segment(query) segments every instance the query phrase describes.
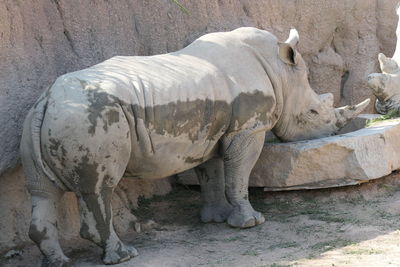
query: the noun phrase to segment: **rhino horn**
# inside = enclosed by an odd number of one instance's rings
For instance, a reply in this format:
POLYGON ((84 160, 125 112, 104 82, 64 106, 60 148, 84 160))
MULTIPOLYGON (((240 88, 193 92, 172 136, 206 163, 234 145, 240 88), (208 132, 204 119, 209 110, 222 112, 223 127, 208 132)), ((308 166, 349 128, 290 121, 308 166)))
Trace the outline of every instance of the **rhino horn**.
POLYGON ((390 74, 395 73, 399 71, 399 67, 396 61, 391 58, 386 57, 383 53, 379 53, 378 58, 380 65, 380 67, 383 73, 388 73, 390 74))
POLYGON ((370 103, 370 99, 369 98, 356 105, 349 105, 335 109, 335 114, 337 119, 337 123, 336 125, 339 131, 342 127, 343 127, 351 120, 358 116, 368 105, 370 103))
POLYGON ((288 44, 293 48, 296 47, 296 46, 299 41, 299 35, 297 30, 293 28, 290 31, 288 39, 284 42, 288 44))

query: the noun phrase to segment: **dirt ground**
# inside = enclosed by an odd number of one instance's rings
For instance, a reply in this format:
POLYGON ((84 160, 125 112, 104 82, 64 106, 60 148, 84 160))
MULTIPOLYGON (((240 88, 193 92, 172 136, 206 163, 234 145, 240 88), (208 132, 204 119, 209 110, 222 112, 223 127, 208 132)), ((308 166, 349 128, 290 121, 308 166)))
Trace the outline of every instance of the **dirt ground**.
MULTIPOLYGON (((289 266, 400 266, 400 173, 395 173, 387 177, 361 185, 335 189, 304 191, 265 193, 261 190, 255 189, 251 190, 251 201, 256 209, 264 213, 267 221, 262 225, 250 229, 242 230, 231 228, 223 223, 202 224, 199 219, 200 195, 198 188, 177 187, 167 196, 140 200, 140 209, 133 211, 142 224, 140 232, 122 236, 123 241, 134 245, 139 250, 139 256, 117 266, 243 266, 268 266, 272 267, 289 266)), ((75 266, 101 266, 101 249, 82 239, 77 239, 62 243, 67 256, 75 260, 75 266)), ((16 250, 16 255, 7 259, 2 254, 0 258, 0 266, 38 266, 41 262, 40 251, 32 244, 28 244, 24 247, 16 250)))

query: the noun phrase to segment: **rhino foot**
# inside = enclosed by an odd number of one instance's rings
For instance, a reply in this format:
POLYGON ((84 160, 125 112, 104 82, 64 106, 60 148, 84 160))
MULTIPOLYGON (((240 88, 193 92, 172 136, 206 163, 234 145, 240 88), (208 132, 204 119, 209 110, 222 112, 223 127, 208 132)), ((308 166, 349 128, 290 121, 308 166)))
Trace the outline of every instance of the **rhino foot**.
POLYGON ((250 207, 239 207, 234 209, 232 213, 229 217, 227 221, 228 224, 233 227, 242 228, 247 228, 255 226, 261 224, 265 222, 265 218, 264 217, 260 212, 255 211, 250 207))
POLYGON ((222 222, 226 221, 229 216, 232 212, 233 208, 228 202, 217 205, 204 205, 201 211, 201 221, 205 223, 212 222, 222 222))
POLYGON ((136 249, 132 246, 124 245, 120 240, 115 247, 112 249, 108 248, 108 246, 106 250, 103 258, 103 262, 106 264, 115 264, 123 262, 128 260, 139 255, 136 249))
POLYGON ((52 259, 44 258, 40 266, 43 267, 69 267, 73 266, 73 265, 72 261, 69 258, 65 257, 61 257, 63 258, 56 259, 52 259))

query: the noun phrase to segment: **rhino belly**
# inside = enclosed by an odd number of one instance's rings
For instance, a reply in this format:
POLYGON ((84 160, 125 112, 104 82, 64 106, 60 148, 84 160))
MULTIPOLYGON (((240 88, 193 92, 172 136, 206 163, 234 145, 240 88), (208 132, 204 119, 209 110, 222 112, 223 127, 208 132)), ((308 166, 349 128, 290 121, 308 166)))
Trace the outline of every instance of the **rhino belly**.
POLYGON ((131 158, 124 176, 127 177, 148 178, 152 179, 157 178, 161 178, 173 175, 197 166, 215 156, 218 150, 217 140, 208 140, 206 139, 195 142, 188 140, 186 141, 179 138, 164 137, 162 138, 152 138, 152 151, 144 151, 137 143, 132 149, 131 158))

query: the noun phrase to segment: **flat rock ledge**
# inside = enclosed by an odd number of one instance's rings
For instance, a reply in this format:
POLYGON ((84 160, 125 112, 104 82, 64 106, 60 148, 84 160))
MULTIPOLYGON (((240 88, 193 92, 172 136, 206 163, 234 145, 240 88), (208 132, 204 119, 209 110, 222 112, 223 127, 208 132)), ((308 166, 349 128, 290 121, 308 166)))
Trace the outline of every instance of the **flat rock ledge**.
MULTIPOLYGON (((400 119, 393 119, 374 123, 369 127, 330 137, 312 140, 284 143, 265 143, 262 153, 252 172, 249 183, 250 187, 264 187, 266 191, 273 191, 326 188, 359 184, 374 179, 383 177, 400 168, 400 119)), ((199 184, 192 170, 179 175, 179 180, 185 184, 199 184)), ((355 122, 354 127, 361 128, 365 124, 365 120, 375 115, 362 115, 355 122)))

